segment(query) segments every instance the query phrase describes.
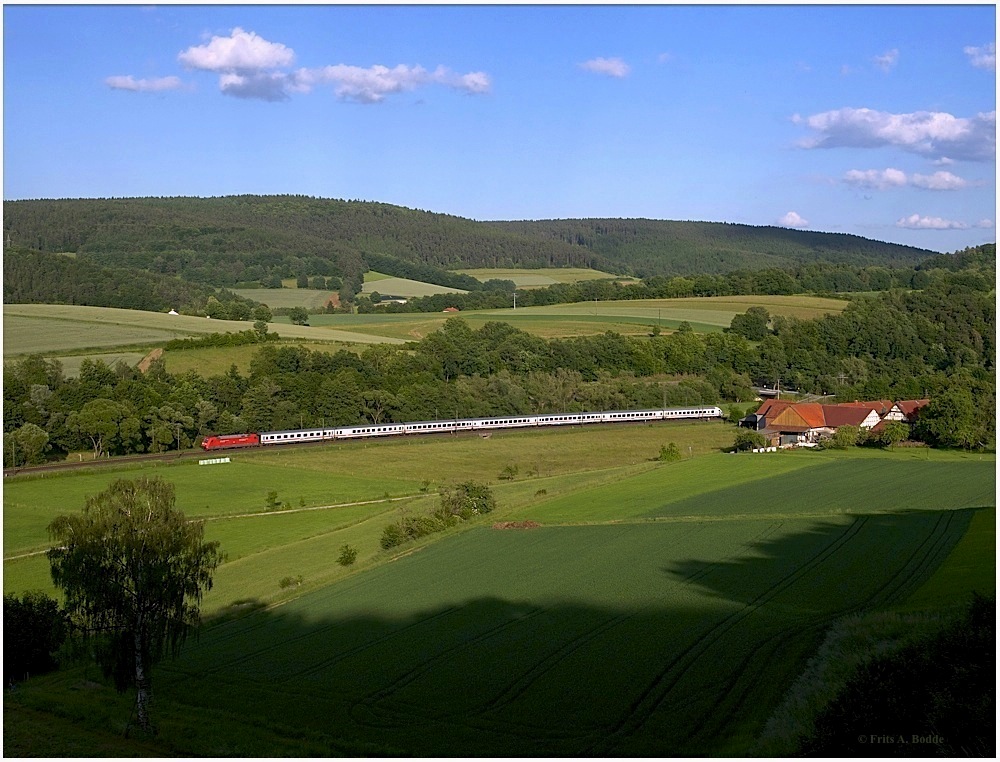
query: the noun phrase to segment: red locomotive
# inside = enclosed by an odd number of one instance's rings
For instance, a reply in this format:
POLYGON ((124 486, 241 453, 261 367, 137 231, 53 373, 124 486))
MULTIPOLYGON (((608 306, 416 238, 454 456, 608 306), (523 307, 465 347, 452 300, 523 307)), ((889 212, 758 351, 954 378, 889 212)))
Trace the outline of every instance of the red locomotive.
POLYGON ((260 444, 260 438, 258 433, 248 433, 247 434, 215 435, 205 437, 201 445, 206 450, 256 446, 260 444))

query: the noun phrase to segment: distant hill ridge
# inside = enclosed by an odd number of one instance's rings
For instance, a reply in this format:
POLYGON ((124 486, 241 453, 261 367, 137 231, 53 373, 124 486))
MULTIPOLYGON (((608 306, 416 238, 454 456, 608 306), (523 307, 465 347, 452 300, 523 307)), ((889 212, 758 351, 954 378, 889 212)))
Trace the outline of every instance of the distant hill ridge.
POLYGON ((416 270, 446 280, 444 270, 462 268, 588 267, 638 277, 709 274, 774 267, 792 267, 819 261, 854 265, 913 266, 936 252, 848 235, 726 223, 631 219, 584 219, 484 222, 375 202, 337 200, 294 195, 270 196, 245 195, 208 198, 187 197, 34 200, 4 201, 4 246, 19 246, 45 252, 75 252, 81 258, 101 265, 147 269, 223 287, 281 272, 286 278, 302 274, 358 278, 367 269, 410 278, 416 270))

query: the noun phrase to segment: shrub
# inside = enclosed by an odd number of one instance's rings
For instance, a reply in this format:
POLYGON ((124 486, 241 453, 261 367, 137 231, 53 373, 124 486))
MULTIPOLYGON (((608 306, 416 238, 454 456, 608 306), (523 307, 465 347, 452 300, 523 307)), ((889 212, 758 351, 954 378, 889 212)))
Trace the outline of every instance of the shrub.
POLYGON ((837 428, 834 434, 824 441, 824 447, 832 449, 847 449, 858 444, 861 433, 860 428, 856 426, 846 425, 837 428))
POLYGON ((670 462, 680 460, 682 456, 680 451, 676 443, 672 442, 667 445, 661 446, 657 460, 664 462, 670 462))
POLYGON ((498 478, 502 480, 513 480, 519 472, 519 467, 515 464, 507 464, 501 471, 498 478))
POLYGON ((276 490, 272 490, 267 493, 265 500, 265 506, 267 511, 275 510, 280 507, 280 502, 278 499, 278 494, 276 490))
POLYGON ((394 523, 386 526, 383 531, 380 541, 380 545, 383 549, 388 550, 401 544, 408 539, 405 533, 400 525, 394 523))
POLYGON ((738 451, 745 451, 757 448, 766 447, 768 443, 766 438, 758 432, 748 429, 740 429, 737 433, 735 438, 733 448, 738 451))
POLYGON ((444 491, 441 498, 441 506, 444 513, 453 515, 465 520, 473 516, 492 512, 496 506, 496 500, 490 488, 486 484, 471 481, 460 484, 453 488, 444 491))
POLYGON ((303 582, 303 577, 299 574, 297 577, 287 576, 283 578, 279 581, 279 586, 283 589, 293 586, 300 586, 303 582))
POLYGON ((339 556, 337 560, 338 564, 345 567, 354 564, 357 558, 358 551, 347 543, 341 547, 339 556))
POLYGON ((57 601, 40 592, 25 592, 21 598, 11 593, 4 596, 3 632, 4 638, 4 676, 7 681, 23 679, 29 675, 47 672, 58 667, 55 655, 68 635, 68 619, 59 607, 57 601))

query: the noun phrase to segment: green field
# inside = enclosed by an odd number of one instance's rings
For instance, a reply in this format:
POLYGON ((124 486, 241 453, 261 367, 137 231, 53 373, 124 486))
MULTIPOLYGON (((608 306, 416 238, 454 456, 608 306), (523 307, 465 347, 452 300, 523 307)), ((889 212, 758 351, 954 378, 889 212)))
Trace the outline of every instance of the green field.
MULTIPOLYGON (((70 355, 98 356, 107 354, 110 348, 151 349, 175 338, 195 337, 212 333, 238 332, 252 329, 252 324, 247 322, 215 320, 199 317, 97 307, 29 304, 25 305, 3 305, 4 357, 36 353, 51 357, 62 357, 70 355)), ((324 343, 394 343, 396 339, 329 327, 296 326, 289 324, 272 324, 271 328, 285 338, 324 343)))
POLYGON ((300 306, 310 310, 324 308, 331 299, 338 296, 336 291, 295 288, 293 280, 291 287, 279 289, 262 288, 254 289, 231 289, 239 296, 265 304, 271 309, 286 308, 300 306))
POLYGON ((500 269, 462 269, 457 271, 471 276, 483 282, 492 279, 509 280, 514 282, 518 288, 537 288, 550 286, 559 283, 573 283, 589 280, 602 280, 619 279, 615 275, 587 268, 550 268, 528 269, 500 269))
MULTIPOLYGON (((502 320, 522 330, 547 338, 595 335, 611 330, 627 335, 646 335, 654 324, 665 330, 674 330, 683 322, 689 322, 696 331, 718 331, 729 326, 734 315, 745 312, 750 306, 762 306, 772 314, 806 319, 842 311, 847 303, 840 300, 807 296, 739 296, 652 300, 610 301, 498 310, 468 311, 459 314, 475 330, 488 322, 502 320)), ((310 315, 311 325, 338 329, 387 338, 417 340, 439 329, 453 314, 431 313, 406 313, 398 314, 310 315)))
MULTIPOLYGON (((137 360, 150 350, 170 340, 221 332, 248 331, 250 323, 118 309, 64 305, 4 305, 4 357, 14 357, 35 353, 62 360, 71 376, 84 358, 137 360)), ((805 296, 729 297, 605 302, 460 313, 474 330, 491 321, 503 320, 520 329, 547 338, 595 335, 611 330, 627 335, 645 335, 654 324, 671 331, 687 320, 696 331, 717 331, 729 325, 733 316, 755 305, 765 307, 771 314, 808 318, 844 309, 845 301, 805 296)), ((325 345, 331 352, 350 344, 395 343, 418 340, 440 328, 453 314, 415 313, 411 314, 311 314, 309 326, 294 326, 285 318, 279 318, 269 327, 284 339, 297 340, 315 349, 325 345)), ((202 366, 201 360, 222 373, 234 363, 244 369, 254 348, 237 347, 205 350, 202 355, 170 356, 166 361, 171 370, 202 366)), ((274 289, 271 293, 294 296, 301 289, 274 289)))
POLYGON ((464 290, 445 286, 398 277, 390 276, 380 273, 369 271, 365 275, 362 293, 369 294, 376 291, 383 295, 389 295, 407 298, 425 296, 441 293, 467 293, 464 290))
MULTIPOLYGON (((206 531, 230 553, 204 603, 207 612, 233 612, 253 601, 272 604, 245 616, 211 620, 178 660, 158 666, 154 678, 160 734, 150 752, 158 755, 681 756, 746 755, 830 625, 846 615, 907 605, 908 601, 958 604, 972 587, 993 583, 984 568, 994 566, 995 457, 924 450, 723 454, 716 449, 733 434, 725 424, 684 423, 496 433, 490 438, 432 437, 239 454, 229 466, 156 466, 126 473, 161 473, 177 484, 180 507, 210 518, 206 531), (430 510, 437 485, 460 477, 492 480, 501 506, 491 517, 389 552, 377 547, 379 531, 402 510, 430 510), (239 517, 272 484, 293 512, 239 517), (670 464, 649 460, 665 440, 693 456, 670 464), (359 548, 359 565, 345 570, 334 562, 344 542, 359 548), (537 529, 493 530, 492 521, 538 521, 537 529), (521 479, 498 484, 496 473, 507 463, 519 464, 521 479), (302 587, 281 589, 279 578, 302 576, 302 587), (416 495, 409 501, 385 502, 386 493, 416 495), (345 505, 368 497, 382 502, 345 505)), ((58 710, 61 734, 88 750, 125 722, 131 707, 78 668, 28 682, 5 708, 5 744, 58 710)), ((113 474, 97 472, 41 479, 15 479, 5 484, 5 592, 44 577, 43 557, 9 558, 44 544, 47 519, 108 482, 113 474)))

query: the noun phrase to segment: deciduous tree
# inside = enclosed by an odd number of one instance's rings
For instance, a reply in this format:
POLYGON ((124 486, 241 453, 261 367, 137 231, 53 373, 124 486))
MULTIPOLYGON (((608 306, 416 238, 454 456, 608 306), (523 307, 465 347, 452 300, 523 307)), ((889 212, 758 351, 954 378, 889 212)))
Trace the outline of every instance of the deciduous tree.
POLYGON ((205 542, 203 522, 188 522, 175 505, 174 486, 163 479, 142 477, 136 480, 116 480, 105 491, 87 499, 83 512, 56 517, 48 529, 56 545, 48 552, 53 582, 65 595, 65 608, 87 633, 97 635, 95 656, 107 676, 113 677, 119 692, 135 686, 138 723, 150 732, 151 666, 169 652, 175 655, 191 629, 199 624, 201 595, 212 586, 212 575, 223 559, 218 542, 205 542))

